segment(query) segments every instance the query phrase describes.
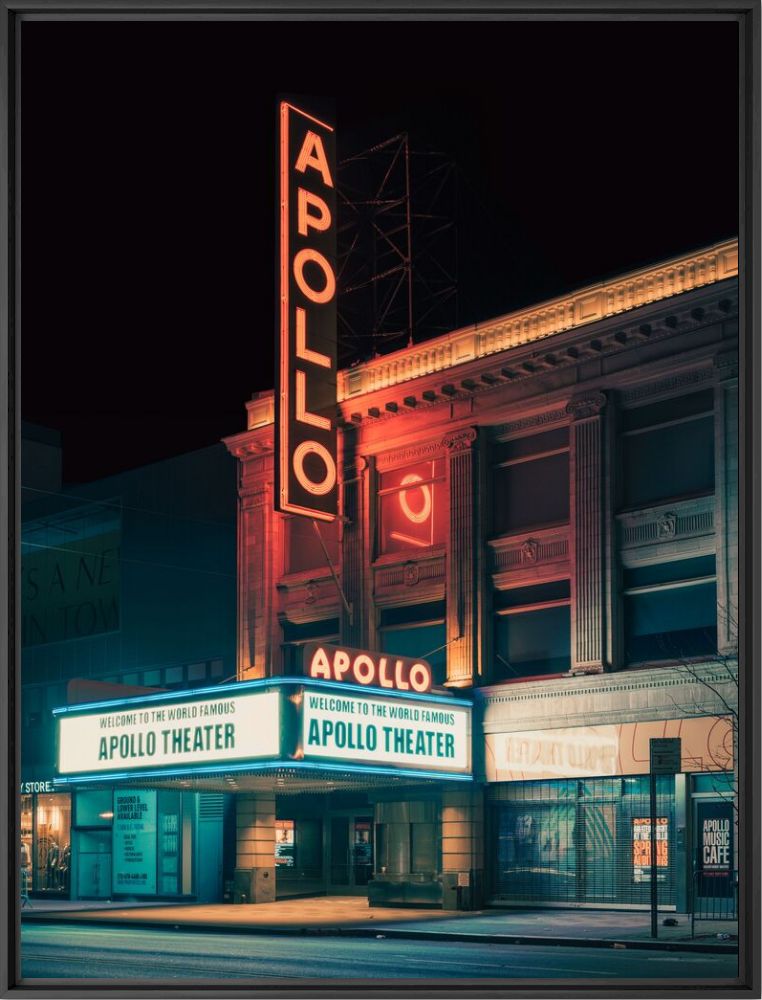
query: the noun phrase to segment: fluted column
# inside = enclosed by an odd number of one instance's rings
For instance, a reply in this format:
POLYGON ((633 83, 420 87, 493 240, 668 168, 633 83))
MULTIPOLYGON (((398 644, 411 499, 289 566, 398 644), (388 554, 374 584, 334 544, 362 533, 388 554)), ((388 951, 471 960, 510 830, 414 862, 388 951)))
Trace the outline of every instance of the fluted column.
POLYGON ((739 407, 738 384, 738 360, 735 352, 726 352, 715 357, 716 382, 715 387, 715 523, 718 620, 718 652, 722 655, 736 655, 738 648, 738 609, 739 605, 738 582, 739 573, 738 494, 739 443, 738 438, 739 407))
POLYGON ((456 686, 464 686, 471 683, 477 668, 478 652, 477 604, 476 583, 477 548, 475 510, 475 472, 477 431, 473 428, 465 428, 446 436, 442 442, 448 453, 448 474, 450 507, 449 536, 446 558, 447 630, 447 683, 456 686))
POLYGON ((366 516, 365 481, 368 464, 364 458, 356 456, 353 446, 355 437, 351 431, 344 431, 343 496, 343 513, 345 518, 342 534, 342 582, 345 596, 352 612, 350 617, 342 601, 341 638, 347 646, 365 649, 368 643, 366 604, 364 596, 365 581, 364 548, 366 516))
POLYGON ((566 409, 572 418, 570 433, 570 545, 572 558, 571 589, 571 670, 576 673, 598 673, 604 671, 606 621, 604 599, 603 520, 603 423, 601 414, 606 402, 606 396, 599 391, 571 399, 566 409))

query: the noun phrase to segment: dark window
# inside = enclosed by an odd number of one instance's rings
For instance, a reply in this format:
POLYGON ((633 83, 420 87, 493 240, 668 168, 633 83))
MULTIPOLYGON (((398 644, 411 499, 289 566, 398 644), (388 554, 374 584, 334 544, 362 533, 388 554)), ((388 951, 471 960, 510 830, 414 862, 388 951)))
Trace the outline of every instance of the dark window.
POLYGON ((714 557, 705 557, 627 570, 624 574, 624 631, 625 657, 628 663, 677 660, 715 654, 717 646, 717 602, 714 557))
POLYGON ((626 507, 636 507, 669 499, 699 495, 712 491, 714 487, 714 444, 713 397, 711 391, 692 394, 679 399, 664 401, 623 413, 622 456, 622 504, 626 507))
POLYGON ((443 459, 435 459, 383 473, 379 479, 379 554, 423 549, 445 541, 447 509, 443 459))
POLYGON ((434 683, 443 684, 446 678, 446 653, 445 602, 433 602, 428 604, 386 609, 382 612, 379 635, 380 645, 383 652, 409 657, 424 659, 431 665, 434 683))
POLYGON ((570 592, 568 579, 501 592, 495 595, 495 675, 497 679, 507 680, 551 675, 568 672, 571 664, 570 619, 570 592))
POLYGON ((319 524, 320 539, 315 531, 314 522, 306 518, 298 516, 286 519, 286 573, 294 573, 311 570, 329 570, 325 553, 321 544, 321 538, 333 567, 338 569, 339 559, 339 521, 323 522, 319 524))
POLYGON ((294 623, 286 620, 282 623, 283 633, 283 674, 297 676, 303 674, 303 648, 306 643, 316 641, 337 642, 339 638, 339 619, 331 619, 300 623, 294 623))
POLYGON ((493 449, 493 526, 495 534, 506 534, 526 528, 565 523, 569 517, 569 474, 568 429, 564 427, 550 432, 496 444, 493 449))

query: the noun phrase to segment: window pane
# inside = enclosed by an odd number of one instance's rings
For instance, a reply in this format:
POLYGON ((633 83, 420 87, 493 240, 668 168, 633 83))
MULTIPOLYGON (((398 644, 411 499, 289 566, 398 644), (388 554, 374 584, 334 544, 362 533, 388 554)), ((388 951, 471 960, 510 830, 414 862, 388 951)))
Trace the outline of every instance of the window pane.
POLYGON ((34 868, 34 889, 68 894, 71 859, 70 836, 71 804, 71 795, 63 793, 38 795, 36 799, 36 843, 35 848, 36 862, 34 868))
POLYGON ((534 435, 496 444, 493 449, 493 461, 500 462, 513 460, 530 455, 552 451, 562 448, 568 447, 568 427, 564 427, 538 435, 534 435))
POLYGON ((172 685, 182 683, 184 678, 184 668, 180 666, 166 668, 165 675, 165 684, 172 685))
POLYGON ((714 405, 713 390, 708 390, 662 401, 624 411, 622 415, 623 430, 631 430, 652 426, 701 413, 712 413, 714 405))
POLYGON ((496 617, 496 652, 499 657, 496 663, 496 675, 503 679, 562 673, 570 670, 570 610, 568 605, 496 617))
POLYGON ((661 500, 710 492, 714 487, 714 431, 713 420, 710 416, 622 438, 623 458, 623 504, 628 507, 641 505, 661 500))
POLYGON ((653 584, 698 578, 706 576, 715 576, 715 556, 709 556, 663 563, 629 569, 624 571, 624 582, 626 587, 646 586, 653 584))
POLYGON ((517 607, 570 598, 570 583, 568 579, 545 583, 528 587, 520 587, 496 593, 494 599, 494 608, 502 608, 517 607))
POLYGON ((383 609, 381 615, 381 628, 397 625, 444 621, 446 613, 446 605, 444 601, 422 604, 383 609))
MULTIPOLYGON (((286 520, 286 561, 288 574, 309 570, 328 569, 325 554, 311 521, 302 517, 293 517, 286 520)), ((333 566, 337 568, 339 563, 338 519, 320 524, 320 534, 333 566)))
POLYGON ((379 549, 381 553, 422 549, 444 541, 446 530, 446 499, 445 484, 442 478, 444 470, 442 459, 417 464, 383 474, 380 478, 380 490, 385 491, 391 489, 395 492, 382 494, 379 503, 379 549))
POLYGON ((446 678, 446 648, 442 648, 446 641, 445 624, 414 627, 382 629, 380 639, 383 652, 409 657, 426 659, 431 666, 434 684, 442 684, 446 678))
POLYGON ((206 676, 206 663, 195 663, 189 665, 187 669, 188 681, 196 681, 204 679, 206 676))
POLYGON ((496 534, 504 534, 525 528, 567 522, 569 517, 569 459, 568 452, 546 458, 526 462, 494 471, 494 529, 496 534))
POLYGON ((113 802, 111 789, 100 789, 98 790, 77 792, 75 799, 75 814, 77 827, 111 826, 113 818, 113 802))
POLYGON ((628 662, 643 662, 655 660, 670 660, 716 653, 717 635, 717 603, 715 582, 672 589, 667 588, 642 594, 626 595, 624 599, 625 625, 625 652, 628 662))

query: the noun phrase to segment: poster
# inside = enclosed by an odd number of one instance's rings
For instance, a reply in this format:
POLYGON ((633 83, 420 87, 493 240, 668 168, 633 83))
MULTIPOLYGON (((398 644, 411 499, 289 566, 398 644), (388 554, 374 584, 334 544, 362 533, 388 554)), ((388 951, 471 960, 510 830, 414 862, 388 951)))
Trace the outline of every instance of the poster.
POLYGON ((140 790, 114 791, 113 848, 113 892, 140 895, 156 894, 157 844, 157 792, 140 790))
MULTIPOLYGON (((649 817, 632 819, 632 842, 633 882, 638 883, 651 881, 651 822, 649 817)), ((669 861, 669 826, 667 817, 658 817, 656 821, 656 847, 657 881, 662 882, 666 881, 669 861)))
POLYGON ((275 865, 282 868, 289 868, 295 865, 295 832, 293 820, 275 820, 275 849, 274 853, 275 865))
POLYGON ((697 817, 697 848, 696 871, 704 878, 726 880, 729 887, 732 882, 732 875, 734 867, 733 838, 733 802, 698 801, 696 805, 697 817))

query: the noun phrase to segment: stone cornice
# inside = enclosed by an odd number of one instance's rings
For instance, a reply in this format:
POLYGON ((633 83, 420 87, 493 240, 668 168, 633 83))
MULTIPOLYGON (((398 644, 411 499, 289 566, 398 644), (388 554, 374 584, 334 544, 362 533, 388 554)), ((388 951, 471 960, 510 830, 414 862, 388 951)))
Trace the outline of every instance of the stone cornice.
POLYGON ((715 284, 738 275, 738 240, 732 240, 715 246, 593 285, 559 298, 398 351, 339 373, 339 399, 345 401, 493 354, 537 341, 654 303, 670 299, 698 288, 715 284))

